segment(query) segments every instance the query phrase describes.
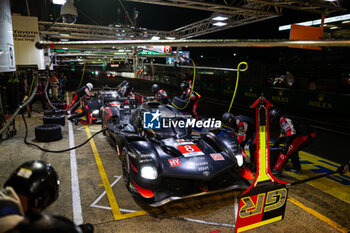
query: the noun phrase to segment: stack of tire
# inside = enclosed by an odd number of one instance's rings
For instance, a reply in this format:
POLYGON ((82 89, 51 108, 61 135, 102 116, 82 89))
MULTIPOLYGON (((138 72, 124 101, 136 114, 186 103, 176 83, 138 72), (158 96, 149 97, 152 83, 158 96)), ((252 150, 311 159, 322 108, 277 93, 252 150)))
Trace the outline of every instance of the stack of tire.
POLYGON ((44 112, 43 121, 43 125, 40 125, 35 128, 35 136, 37 141, 44 142, 51 142, 59 140, 63 138, 62 128, 65 124, 65 118, 64 111, 61 109, 54 109, 50 110, 45 110, 44 112))

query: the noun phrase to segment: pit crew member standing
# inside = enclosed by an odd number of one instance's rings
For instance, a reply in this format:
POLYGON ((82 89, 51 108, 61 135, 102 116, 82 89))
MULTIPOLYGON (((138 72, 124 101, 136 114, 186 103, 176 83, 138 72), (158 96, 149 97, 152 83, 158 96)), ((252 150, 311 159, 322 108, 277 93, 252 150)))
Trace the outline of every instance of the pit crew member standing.
POLYGON ((251 117, 247 116, 241 115, 234 116, 231 112, 227 112, 223 114, 222 119, 223 123, 228 125, 229 126, 233 127, 235 136, 237 137, 238 142, 239 142, 242 149, 246 146, 249 141, 249 148, 251 159, 251 163, 256 163, 255 159, 256 143, 255 141, 256 137, 256 128, 255 119, 251 117))
POLYGON ((80 102, 80 99, 85 95, 92 96, 91 92, 93 88, 93 85, 90 83, 88 83, 82 87, 75 93, 74 94, 72 99, 69 105, 66 106, 65 109, 70 109, 77 101, 80 102))
POLYGON ((168 99, 168 95, 165 90, 159 88, 161 87, 157 84, 153 84, 152 87, 152 91, 157 99, 163 104, 169 104, 170 102, 169 97, 168 99))
POLYGON ((201 97, 197 92, 193 91, 191 96, 192 81, 183 81, 180 85, 180 87, 182 91, 181 99, 188 99, 189 97, 190 101, 189 106, 186 108, 190 109, 191 115, 197 119, 195 120, 199 120, 199 117, 197 111, 199 101, 201 97))
POLYGON ((293 168, 289 171, 297 173, 301 173, 301 166, 298 153, 299 151, 309 145, 313 140, 316 137, 315 130, 312 126, 292 116, 289 116, 281 113, 280 109, 272 108, 269 113, 271 122, 278 120, 281 130, 280 134, 276 141, 275 146, 277 146, 281 143, 285 144, 284 145, 277 159, 277 161, 272 172, 275 174, 280 175, 284 165, 288 158, 290 158, 293 165, 293 168))

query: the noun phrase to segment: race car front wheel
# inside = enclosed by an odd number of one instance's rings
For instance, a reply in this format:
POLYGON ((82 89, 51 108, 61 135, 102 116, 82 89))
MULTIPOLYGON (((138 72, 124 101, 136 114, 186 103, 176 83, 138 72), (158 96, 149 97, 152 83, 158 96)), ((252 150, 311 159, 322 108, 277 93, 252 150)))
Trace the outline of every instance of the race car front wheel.
POLYGON ((130 183, 130 164, 128 154, 127 148, 125 147, 123 147, 122 154, 122 160, 123 176, 124 182, 127 188, 129 189, 130 183))

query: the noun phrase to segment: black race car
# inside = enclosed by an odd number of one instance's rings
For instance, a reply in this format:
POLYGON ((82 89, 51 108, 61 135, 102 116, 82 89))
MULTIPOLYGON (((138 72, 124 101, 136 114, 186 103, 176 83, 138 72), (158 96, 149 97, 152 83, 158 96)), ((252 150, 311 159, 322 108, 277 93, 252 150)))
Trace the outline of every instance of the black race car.
POLYGON ((242 175, 252 180, 252 174, 249 169, 245 167, 244 154, 236 138, 232 134, 202 130, 201 134, 196 136, 192 135, 190 128, 183 128, 170 122, 182 121, 184 125, 189 119, 184 118, 178 110, 170 105, 165 105, 152 101, 141 104, 137 109, 125 108, 126 105, 121 103, 117 106, 107 106, 103 114, 104 124, 122 163, 124 180, 129 191, 140 200, 154 207, 162 205, 174 200, 236 189, 245 189, 249 187, 249 182, 242 175), (153 121, 156 117, 164 123, 148 129, 150 122, 145 122, 144 118, 153 121))

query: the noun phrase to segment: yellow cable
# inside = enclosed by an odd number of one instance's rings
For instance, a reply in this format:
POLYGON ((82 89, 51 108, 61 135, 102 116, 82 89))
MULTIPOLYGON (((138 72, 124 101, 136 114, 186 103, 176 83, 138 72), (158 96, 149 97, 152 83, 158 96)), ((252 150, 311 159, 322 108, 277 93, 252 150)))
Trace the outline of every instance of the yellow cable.
POLYGON ((231 109, 235 98, 238 87, 239 79, 239 72, 241 71, 243 72, 247 70, 248 69, 248 65, 247 62, 240 62, 237 67, 237 71, 236 82, 234 93, 232 98, 230 106, 228 110, 229 113, 231 109), (245 68, 241 70, 240 71, 240 67, 241 65, 245 65, 245 68))
POLYGON ((84 77, 85 71, 86 63, 84 63, 83 71, 81 79, 77 89, 78 91, 79 89, 80 88, 84 77))
POLYGON ((196 72, 195 63, 193 60, 193 59, 190 58, 190 59, 192 62, 194 69, 193 78, 191 90, 188 100, 186 104, 183 108, 181 108, 177 106, 173 103, 171 104, 175 107, 180 110, 184 110, 188 105, 190 101, 190 99, 192 95, 194 88, 196 76, 196 72))

